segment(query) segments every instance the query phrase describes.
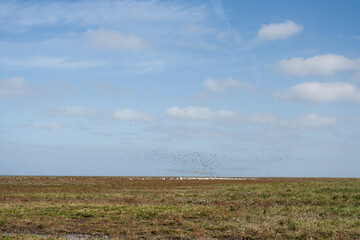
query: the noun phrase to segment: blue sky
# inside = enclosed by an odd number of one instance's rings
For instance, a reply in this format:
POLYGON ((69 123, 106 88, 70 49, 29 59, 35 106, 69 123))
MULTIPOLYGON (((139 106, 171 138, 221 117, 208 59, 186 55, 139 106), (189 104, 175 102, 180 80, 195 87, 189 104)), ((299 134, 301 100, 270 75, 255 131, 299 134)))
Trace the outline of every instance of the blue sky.
POLYGON ((141 175, 154 176, 163 175, 238 176, 359 177, 360 157, 360 29, 360 1, 212 1, 0 1, 0 175, 141 175))

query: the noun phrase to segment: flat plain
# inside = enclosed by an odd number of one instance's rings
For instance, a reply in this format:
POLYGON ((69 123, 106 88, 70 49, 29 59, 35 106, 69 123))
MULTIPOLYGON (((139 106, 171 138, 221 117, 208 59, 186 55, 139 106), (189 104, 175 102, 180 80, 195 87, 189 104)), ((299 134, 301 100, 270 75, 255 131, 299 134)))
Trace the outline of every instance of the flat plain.
POLYGON ((360 239, 360 179, 318 178, 229 178, 219 179, 162 177, 75 177, 0 176, 0 239, 45 239, 66 238, 70 239, 89 238, 133 239, 360 239))

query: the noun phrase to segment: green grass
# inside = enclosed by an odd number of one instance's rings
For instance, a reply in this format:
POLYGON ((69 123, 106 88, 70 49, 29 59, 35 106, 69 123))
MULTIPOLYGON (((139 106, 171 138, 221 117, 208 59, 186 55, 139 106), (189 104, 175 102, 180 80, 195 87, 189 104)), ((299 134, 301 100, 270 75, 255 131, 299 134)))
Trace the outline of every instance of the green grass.
POLYGON ((69 234, 85 234, 89 236, 134 239, 142 237, 149 239, 264 239, 360 239, 360 179, 258 179, 253 181, 211 180, 190 180, 176 181, 155 179, 151 180, 130 180, 125 178, 103 177, 0 177, 0 239, 37 239, 46 236, 50 238, 63 237, 69 234))

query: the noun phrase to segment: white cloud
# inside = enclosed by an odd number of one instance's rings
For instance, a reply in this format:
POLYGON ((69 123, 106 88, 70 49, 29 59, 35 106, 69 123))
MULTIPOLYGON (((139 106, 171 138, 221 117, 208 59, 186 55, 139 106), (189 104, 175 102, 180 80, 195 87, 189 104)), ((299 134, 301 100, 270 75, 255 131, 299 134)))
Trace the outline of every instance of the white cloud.
POLYGON ((107 49, 128 50, 134 50, 143 48, 147 45, 144 40, 139 37, 135 35, 129 34, 130 35, 120 33, 120 32, 115 30, 101 29, 96 30, 87 30, 84 35, 85 40, 90 44, 96 47, 107 49))
POLYGON ((51 109, 44 111, 44 113, 49 115, 68 116, 93 116, 99 113, 99 111, 97 108, 93 107, 81 107, 75 106, 77 107, 63 107, 55 109, 51 109))
POLYGON ((25 57, 20 59, 16 59, 4 58, 0 59, 0 65, 8 67, 13 67, 20 68, 18 67, 33 68, 47 68, 56 69, 71 70, 76 69, 89 68, 99 66, 105 63, 90 61, 92 60, 80 61, 69 61, 63 58, 58 58, 42 56, 31 56, 29 57, 25 57))
POLYGON ((176 106, 169 108, 166 110, 166 114, 171 117, 180 120, 188 121, 205 120, 214 120, 231 119, 235 117, 236 117, 236 113, 229 111, 221 110, 217 111, 213 111, 208 108, 200 107, 194 107, 192 106, 181 109, 179 107, 176 106))
POLYGON ((315 103, 321 103, 338 101, 347 102, 360 102, 360 89, 356 86, 348 83, 342 82, 330 82, 326 83, 316 82, 306 82, 294 86, 282 91, 276 92, 276 97, 281 100, 288 101, 301 101, 315 103))
POLYGON ((6 79, 0 80, 0 99, 3 98, 11 96, 21 95, 25 93, 27 87, 25 82, 23 78, 9 78, 11 79, 6 79))
POLYGON ((203 86, 208 89, 212 91, 218 92, 222 93, 229 89, 236 88, 244 88, 247 90, 251 90, 255 88, 254 86, 248 83, 238 81, 231 78, 227 78, 223 80, 216 80, 211 78, 207 78, 203 83, 203 86))
POLYGON ((131 121, 152 122, 151 121, 156 121, 156 117, 148 113, 139 111, 137 110, 126 109, 122 109, 114 112, 113 117, 114 118, 118 120, 131 121))
POLYGON ((29 126, 31 127, 41 129, 57 129, 65 127, 61 124, 56 122, 48 122, 46 123, 33 123, 29 126))
POLYGON ((256 36, 256 40, 261 41, 274 40, 285 39, 299 33, 303 30, 303 26, 295 23, 292 21, 287 20, 286 22, 280 23, 273 23, 266 25, 262 25, 256 36))
POLYGON ((360 59, 351 59, 340 55, 330 54, 324 55, 316 56, 304 59, 303 57, 293 58, 287 60, 285 59, 280 61, 279 64, 281 71, 285 73, 294 75, 298 76, 317 75, 331 75, 339 71, 353 70, 360 69, 360 59))

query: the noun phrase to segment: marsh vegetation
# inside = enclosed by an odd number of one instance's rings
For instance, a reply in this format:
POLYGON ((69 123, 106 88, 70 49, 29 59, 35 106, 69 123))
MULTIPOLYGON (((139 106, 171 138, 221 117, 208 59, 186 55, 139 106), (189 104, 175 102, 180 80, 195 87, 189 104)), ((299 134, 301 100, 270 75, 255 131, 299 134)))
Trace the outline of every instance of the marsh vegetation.
POLYGON ((82 234, 93 238, 132 239, 144 238, 149 239, 275 239, 360 239, 360 179, 323 179, 273 178, 205 180, 191 179, 175 180, 160 178, 92 177, 0 177, 0 235, 4 239, 26 239, 66 237, 72 234, 82 234))

